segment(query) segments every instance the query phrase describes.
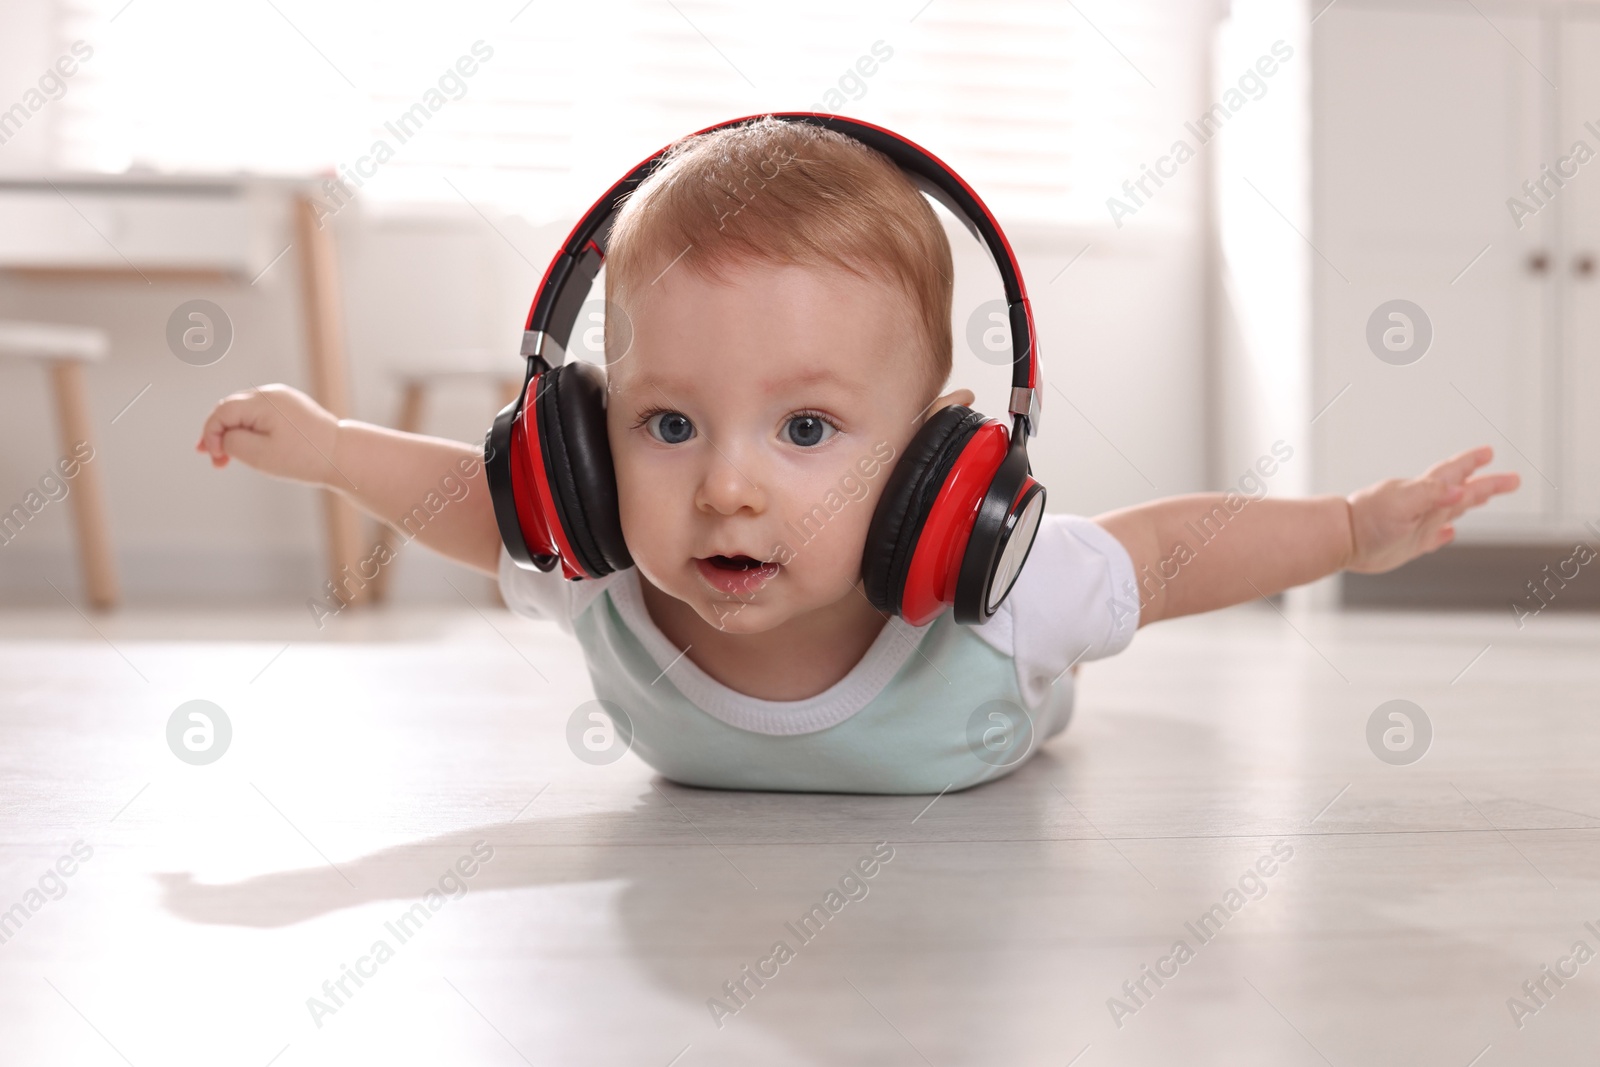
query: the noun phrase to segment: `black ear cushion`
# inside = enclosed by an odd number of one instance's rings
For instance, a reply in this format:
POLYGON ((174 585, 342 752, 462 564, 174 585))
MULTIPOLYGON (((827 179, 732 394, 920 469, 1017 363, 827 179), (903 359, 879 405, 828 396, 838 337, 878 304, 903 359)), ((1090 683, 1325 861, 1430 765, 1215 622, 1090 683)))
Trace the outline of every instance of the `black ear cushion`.
POLYGON ((539 376, 535 412, 541 450, 563 528, 583 570, 596 578, 633 565, 620 528, 615 477, 606 430, 605 405, 606 388, 604 372, 594 364, 574 361, 539 376))
POLYGON ((905 579, 921 530, 947 474, 967 443, 986 419, 982 414, 962 405, 951 405, 939 410, 920 427, 895 465, 873 514, 864 551, 862 571, 866 596, 878 610, 899 614, 905 579))

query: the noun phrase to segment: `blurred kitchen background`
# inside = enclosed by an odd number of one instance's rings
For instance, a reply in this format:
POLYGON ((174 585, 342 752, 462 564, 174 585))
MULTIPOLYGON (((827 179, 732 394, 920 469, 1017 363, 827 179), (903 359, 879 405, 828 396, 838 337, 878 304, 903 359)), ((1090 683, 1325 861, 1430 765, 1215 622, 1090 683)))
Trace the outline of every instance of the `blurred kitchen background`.
MULTIPOLYGON (((1595 260, 1600 244, 1600 12, 1594 5, 1403 0, 1124 0, 763 4, 686 0, 369 5, 348 0, 8 0, 0 10, 0 514, 0 603, 16 606, 294 605, 320 594, 331 556, 374 541, 375 525, 331 522, 320 494, 234 466, 218 472, 191 449, 212 402, 229 392, 280 380, 306 389, 349 416, 475 442, 523 371, 517 349, 529 299, 555 247, 582 211, 628 167, 684 133, 733 116, 780 110, 826 110, 892 127, 951 163, 991 205, 1021 257, 1040 332, 1046 382, 1041 436, 1030 450, 1055 510, 1089 514, 1172 493, 1239 487, 1263 457, 1293 453, 1261 481, 1272 495, 1349 491, 1487 442, 1524 486, 1461 523, 1461 544, 1386 577, 1318 583, 1298 601, 1505 606, 1542 564, 1566 558, 1600 512, 1600 425, 1585 403, 1600 392, 1595 260), (82 438, 95 450, 64 499, 50 499, 58 464, 82 438)), ((956 382, 977 389, 980 411, 1004 413, 1006 376, 988 304, 1001 293, 984 251, 954 222, 956 382)), ((491 585, 412 547, 388 571, 394 603, 446 602, 491 585)))

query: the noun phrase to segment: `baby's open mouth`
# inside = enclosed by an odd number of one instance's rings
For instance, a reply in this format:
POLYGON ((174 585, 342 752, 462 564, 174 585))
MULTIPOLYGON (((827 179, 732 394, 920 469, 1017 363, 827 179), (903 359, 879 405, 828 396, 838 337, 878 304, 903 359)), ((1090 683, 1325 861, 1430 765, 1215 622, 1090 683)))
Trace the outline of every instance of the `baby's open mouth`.
POLYGON ((707 562, 720 569, 741 571, 754 569, 763 565, 762 561, 743 555, 733 556, 717 555, 707 558, 707 562))
POLYGON ((704 581, 714 589, 725 594, 737 595, 754 593, 779 573, 781 566, 776 562, 764 561, 744 554, 732 555, 717 554, 695 560, 696 568, 704 581))

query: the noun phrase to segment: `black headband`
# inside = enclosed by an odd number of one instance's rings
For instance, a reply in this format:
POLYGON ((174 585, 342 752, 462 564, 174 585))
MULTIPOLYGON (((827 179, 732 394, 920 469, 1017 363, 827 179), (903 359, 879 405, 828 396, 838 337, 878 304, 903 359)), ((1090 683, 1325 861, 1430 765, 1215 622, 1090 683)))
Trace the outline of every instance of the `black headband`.
MULTIPOLYGON (((1003 282, 1013 345, 1011 414, 1025 418, 1028 435, 1036 434, 1039 410, 1037 349, 1030 306, 1015 257, 999 225, 977 194, 952 170, 926 150, 889 130, 864 122, 821 113, 785 112, 764 116, 748 116, 707 127, 693 136, 767 117, 815 125, 852 138, 884 154, 911 177, 921 190, 946 207, 987 248, 1003 282)), ((637 166, 601 196, 576 225, 543 277, 525 327, 522 354, 529 359, 529 377, 536 359, 544 363, 546 341, 554 341, 564 352, 577 318, 602 265, 614 219, 624 199, 660 166, 668 149, 663 149, 637 166)))

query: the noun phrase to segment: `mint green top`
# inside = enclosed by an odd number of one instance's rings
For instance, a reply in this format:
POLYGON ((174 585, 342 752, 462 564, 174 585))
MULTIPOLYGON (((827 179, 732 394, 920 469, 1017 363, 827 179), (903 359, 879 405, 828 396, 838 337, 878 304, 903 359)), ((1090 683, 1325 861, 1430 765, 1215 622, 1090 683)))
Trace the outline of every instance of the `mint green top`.
POLYGON ((690 785, 736 789, 911 794, 963 789, 1009 773, 1068 723, 1075 703, 1071 664, 1113 654, 1127 646, 1137 625, 1138 605, 1131 560, 1118 541, 1095 524, 1079 516, 1047 515, 1014 589, 995 616, 979 628, 959 625, 948 610, 921 628, 892 617, 862 659, 837 684, 804 701, 767 701, 736 692, 713 679, 670 643, 645 610, 636 570, 629 569, 592 582, 565 582, 557 572, 522 571, 502 552, 499 581, 508 606, 520 614, 551 619, 578 638, 597 697, 638 756, 672 781, 690 785))

